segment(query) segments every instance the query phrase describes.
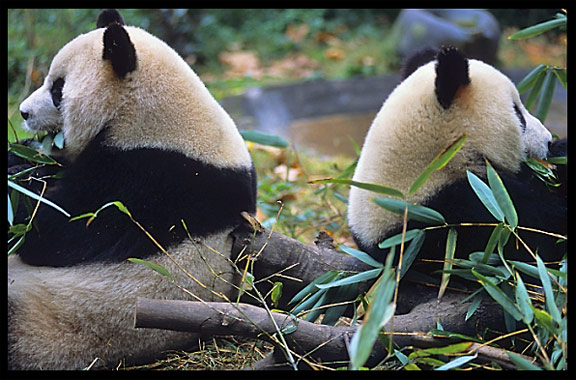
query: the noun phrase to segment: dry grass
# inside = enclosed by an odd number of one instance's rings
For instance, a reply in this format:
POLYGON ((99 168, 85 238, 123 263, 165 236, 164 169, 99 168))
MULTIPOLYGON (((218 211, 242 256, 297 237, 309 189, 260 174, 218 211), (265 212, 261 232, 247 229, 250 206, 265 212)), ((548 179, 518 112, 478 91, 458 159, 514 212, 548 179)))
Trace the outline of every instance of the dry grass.
POLYGON ((272 344, 257 340, 249 340, 230 336, 213 338, 205 342, 200 342, 200 346, 197 350, 192 352, 178 351, 169 351, 165 353, 165 358, 149 364, 139 366, 125 367, 120 369, 125 370, 239 370, 265 357, 268 353, 272 352, 273 348, 272 344))

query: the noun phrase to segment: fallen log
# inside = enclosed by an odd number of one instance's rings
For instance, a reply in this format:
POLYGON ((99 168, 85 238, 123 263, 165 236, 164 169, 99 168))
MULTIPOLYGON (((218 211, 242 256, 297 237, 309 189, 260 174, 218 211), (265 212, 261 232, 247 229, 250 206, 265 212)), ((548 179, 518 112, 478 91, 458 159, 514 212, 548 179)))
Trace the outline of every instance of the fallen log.
MULTIPOLYGON (((248 259, 253 261, 252 272, 262 294, 267 294, 275 281, 283 282, 282 298, 277 306, 281 309, 288 309, 287 302, 303 288, 325 273, 331 270, 337 270, 355 272, 362 272, 374 268, 351 256, 343 254, 335 249, 332 238, 322 230, 319 234, 314 245, 308 245, 286 236, 257 225, 253 221, 238 228, 232 232, 234 243, 232 249, 232 259, 239 261, 243 268, 242 260, 248 259)), ((364 292, 371 286, 371 282, 359 283, 359 292, 364 292)), ((247 298, 245 302, 251 302, 247 298)))
MULTIPOLYGON (((254 260, 253 275, 256 280, 267 279, 283 282, 284 302, 288 300, 305 286, 323 274, 331 270, 341 270, 355 272, 361 272, 374 268, 351 256, 343 254, 335 250, 330 236, 321 231, 314 246, 305 244, 281 234, 262 227, 254 228, 254 224, 248 223, 236 229, 232 234, 234 241, 231 258, 241 260, 243 256, 254 260)), ((359 290, 364 291, 368 289, 371 283, 363 283, 359 290)), ((263 288, 262 294, 268 291, 263 288)))
MULTIPOLYGON (((307 363, 313 362, 345 366, 348 359, 347 345, 357 326, 330 326, 311 323, 286 314, 269 311, 253 305, 216 302, 179 301, 138 298, 135 317, 135 328, 157 328, 198 333, 202 336, 231 335, 268 340, 280 346, 277 332, 281 331, 284 339, 294 356, 295 365, 304 366, 303 357, 307 363)), ((384 328, 398 347, 412 346, 425 347, 450 344, 446 338, 435 338, 426 334, 440 323, 446 331, 472 336, 484 330, 488 321, 491 328, 504 328, 501 308, 497 304, 489 303, 481 305, 473 316, 465 322, 464 317, 470 304, 461 302, 465 295, 455 293, 447 294, 439 302, 434 298, 417 306, 408 314, 395 316, 384 328), (494 327, 494 321, 500 321, 499 325, 494 327)), ((516 368, 503 350, 471 343, 470 350, 477 352, 480 359, 497 362, 504 368, 516 368)), ((257 363, 254 368, 263 369, 276 369, 287 364, 287 359, 276 354, 274 358, 267 357, 262 364, 257 363)), ((387 348, 377 340, 367 365, 375 365, 388 355, 387 348)))
MULTIPOLYGON (((348 359, 347 345, 357 326, 330 326, 311 323, 286 314, 268 311, 258 302, 257 306, 243 303, 175 301, 138 298, 135 318, 135 328, 157 328, 198 333, 205 337, 227 335, 268 340, 276 344, 276 352, 253 365, 251 369, 274 369, 298 367, 309 368, 314 365, 346 366, 348 359), (280 330, 285 341, 279 342, 280 330), (287 355, 285 345, 291 354, 287 355), (287 329, 295 330, 288 333, 287 329)), ((321 232, 314 245, 308 245, 260 226, 256 222, 247 219, 247 223, 233 232, 232 259, 241 262, 246 259, 252 260, 251 270, 261 294, 267 293, 262 280, 283 282, 283 295, 279 308, 283 310, 289 310, 286 304, 297 292, 321 275, 331 270, 361 272, 374 268, 353 257, 336 251, 331 238, 326 234, 321 232)), ((487 327, 493 331, 505 331, 503 312, 500 306, 492 302, 483 302, 468 321, 464 318, 470 306, 470 302, 462 302, 469 294, 452 291, 448 291, 441 300, 437 301, 437 288, 403 281, 399 289, 396 309, 398 314, 383 328, 392 338, 396 347, 412 346, 419 347, 441 346, 449 344, 450 340, 426 334, 440 323, 446 331, 471 336, 481 335, 487 327)), ((502 349, 471 343, 470 351, 477 352, 479 360, 498 362, 503 368, 516 368, 502 349)), ((374 366, 389 354, 387 349, 378 340, 366 365, 374 366)), ((359 283, 359 291, 364 292, 373 284, 369 282, 359 283)))

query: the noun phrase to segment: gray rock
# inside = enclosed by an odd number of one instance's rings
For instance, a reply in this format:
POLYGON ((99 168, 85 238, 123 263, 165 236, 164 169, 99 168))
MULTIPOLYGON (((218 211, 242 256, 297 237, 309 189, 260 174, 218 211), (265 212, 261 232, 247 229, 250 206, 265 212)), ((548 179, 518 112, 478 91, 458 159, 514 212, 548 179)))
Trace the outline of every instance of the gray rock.
POLYGON ((462 50, 468 57, 478 59, 495 66, 497 59, 497 55, 500 32, 499 24, 490 12, 484 10, 466 9, 427 9, 423 10, 415 9, 406 9, 401 12, 395 22, 393 32, 397 41, 397 52, 400 57, 405 57, 416 51, 426 47, 438 48, 445 44, 455 46, 462 50))

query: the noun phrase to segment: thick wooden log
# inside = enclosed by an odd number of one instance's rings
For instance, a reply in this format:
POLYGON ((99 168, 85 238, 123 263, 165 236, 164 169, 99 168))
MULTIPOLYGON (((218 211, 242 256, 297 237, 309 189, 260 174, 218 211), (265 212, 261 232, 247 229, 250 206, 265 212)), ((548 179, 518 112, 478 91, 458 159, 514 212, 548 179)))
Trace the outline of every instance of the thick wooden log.
MULTIPOLYGON (((283 282, 284 301, 288 300, 300 290, 321 275, 331 270, 342 270, 356 272, 361 272, 374 268, 353 257, 337 252, 332 245, 332 240, 327 234, 320 232, 315 246, 302 243, 294 239, 261 227, 255 231, 249 223, 232 232, 234 240, 232 251, 232 258, 251 256, 254 260, 253 274, 256 280, 266 279, 283 282)), ((365 283, 360 285, 360 291, 367 290, 371 283, 365 283)))
MULTIPOLYGON (((318 325, 280 313, 270 312, 254 305, 219 302, 202 302, 159 300, 138 298, 135 319, 135 328, 157 328, 198 333, 202 336, 229 335, 265 339, 278 344, 277 331, 284 331, 284 338, 288 346, 298 355, 307 354, 309 358, 323 363, 344 362, 348 360, 347 344, 357 327, 318 325)), ((394 343, 400 347, 412 345, 423 347, 448 344, 446 340, 426 336, 427 332, 436 328, 438 321, 447 331, 474 336, 488 325, 502 328, 503 320, 501 307, 490 303, 482 305, 468 321, 463 320, 470 303, 461 303, 464 295, 448 294, 440 301, 431 299, 417 306, 408 314, 395 316, 384 329, 392 335, 394 343), (501 321, 498 326, 494 326, 494 321, 501 321)), ((499 350, 479 346, 475 348, 481 358, 496 361, 506 368, 515 368, 508 358, 499 350)), ((374 365, 387 355, 387 351, 381 343, 377 342, 367 364, 374 365)), ((279 361, 269 360, 270 365, 277 365, 279 361)))

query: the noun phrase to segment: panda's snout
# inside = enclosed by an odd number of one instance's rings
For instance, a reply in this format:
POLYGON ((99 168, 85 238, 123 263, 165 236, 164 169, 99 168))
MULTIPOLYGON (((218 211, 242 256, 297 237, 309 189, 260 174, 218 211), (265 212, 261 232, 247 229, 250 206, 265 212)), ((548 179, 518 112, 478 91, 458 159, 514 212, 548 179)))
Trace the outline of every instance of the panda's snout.
POLYGON ((41 87, 33 93, 20 104, 19 108, 20 114, 24 121, 22 125, 25 129, 33 132, 48 131, 57 131, 62 128, 63 120, 62 112, 57 108, 54 105, 48 91, 41 87))

